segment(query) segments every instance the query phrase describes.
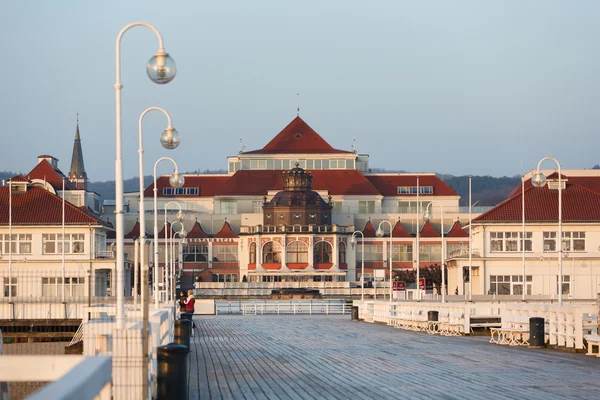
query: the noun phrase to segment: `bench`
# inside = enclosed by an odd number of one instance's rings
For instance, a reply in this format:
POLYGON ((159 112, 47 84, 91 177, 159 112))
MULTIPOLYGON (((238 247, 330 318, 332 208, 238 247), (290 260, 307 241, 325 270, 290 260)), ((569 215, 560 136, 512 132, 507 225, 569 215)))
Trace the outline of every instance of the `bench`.
POLYGON ((451 312, 447 314, 447 321, 442 321, 439 325, 440 334, 446 336, 461 336, 464 330, 464 314, 460 312, 451 312))
POLYGON ((586 339, 587 343, 587 350, 588 350, 586 354, 592 356, 600 357, 600 335, 585 335, 584 338, 586 339), (596 348, 596 352, 594 352, 594 347, 596 348))
POLYGON ((504 345, 508 344, 510 346, 529 345, 529 317, 525 316, 503 316, 502 320, 501 327, 490 327, 491 338, 489 343, 494 343, 504 345))

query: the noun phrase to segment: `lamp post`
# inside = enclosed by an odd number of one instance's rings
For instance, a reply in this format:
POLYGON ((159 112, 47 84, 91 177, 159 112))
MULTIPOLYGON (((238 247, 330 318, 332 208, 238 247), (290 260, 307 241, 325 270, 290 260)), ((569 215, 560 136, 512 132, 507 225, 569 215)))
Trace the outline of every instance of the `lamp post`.
POLYGON ((445 274, 445 254, 444 231, 444 214, 443 205, 435 201, 428 202, 424 216, 425 219, 428 220, 432 217, 429 211, 432 204, 438 205, 441 210, 441 235, 442 245, 441 264, 442 286, 441 290, 442 294, 442 303, 445 303, 445 293, 446 289, 445 274))
POLYGON ((151 29, 157 36, 159 43, 159 48, 156 54, 151 58, 147 64, 147 73, 150 79, 157 83, 162 84, 170 82, 174 77, 176 73, 175 63, 168 55, 165 51, 162 38, 157 29, 151 25, 143 22, 135 22, 125 26, 119 33, 116 40, 116 82, 114 86, 116 94, 116 150, 115 173, 115 187, 116 207, 115 211, 116 235, 116 278, 117 306, 116 312, 117 328, 124 329, 124 239, 123 180, 121 138, 121 92, 122 86, 120 78, 121 73, 120 68, 120 48, 121 40, 125 32, 130 29, 137 26, 142 26, 151 29))
MULTIPOLYGON (((169 257, 169 232, 172 239, 173 234, 172 225, 176 222, 181 223, 183 230, 183 216, 182 209, 179 203, 175 201, 170 201, 164 205, 164 228, 165 232, 164 236, 165 242, 165 276, 168 276, 169 267, 171 263, 169 257), (173 222, 169 228, 167 218, 167 213, 168 207, 173 204, 177 205, 179 210, 177 216, 177 221, 173 222)), ((166 296, 167 300, 169 300, 169 295, 170 291, 168 286, 169 282, 165 279, 165 286, 166 296)), ((157 291, 158 294, 158 288, 157 291)))
POLYGON ((390 303, 392 300, 392 282, 393 278, 392 267, 392 234, 393 228, 392 224, 388 221, 386 220, 382 220, 384 221, 381 221, 376 232, 377 237, 382 237, 384 236, 384 232, 382 228, 382 223, 386 223, 390 226, 389 255, 388 259, 390 278, 389 297, 390 303))
POLYGON ((170 240, 171 252, 170 258, 171 257, 170 267, 167 271, 168 276, 167 297, 169 302, 174 301, 176 293, 174 279, 173 281, 175 271, 174 240, 175 235, 176 235, 184 239, 187 234, 183 224, 183 216, 179 212, 178 220, 173 222, 171 225, 171 236, 170 240), (174 231, 173 226, 177 223, 181 224, 181 229, 178 231, 174 231), (179 219, 180 215, 182 219, 179 219))
POLYGON ((170 185, 175 189, 183 187, 185 180, 182 174, 179 173, 177 163, 172 158, 166 157, 161 157, 154 163, 154 175, 153 173, 154 180, 153 184, 154 204, 154 268, 153 275, 155 296, 155 307, 158 308, 159 301, 158 292, 158 279, 157 270, 159 265, 158 254, 158 238, 157 215, 157 181, 156 177, 158 164, 164 160, 168 160, 172 162, 175 168, 174 173, 170 176, 169 181, 170 185))
POLYGON ((142 124, 144 116, 151 111, 160 111, 167 117, 168 123, 167 127, 162 133, 160 137, 160 141, 163 147, 170 150, 175 148, 179 145, 181 140, 179 134, 172 126, 170 114, 160 107, 149 107, 141 113, 138 123, 138 138, 139 146, 138 150, 139 158, 139 196, 140 246, 140 264, 142 272, 141 286, 142 308, 148 300, 148 269, 145 258, 146 256, 145 247, 146 241, 145 218, 144 185, 143 160, 143 133, 142 124))
MULTIPOLYGON (((538 162, 537 171, 531 178, 532 185, 537 188, 541 188, 545 186, 547 180, 545 175, 540 172, 540 167, 543 161, 547 160, 551 160, 555 162, 558 168, 558 245, 559 280, 558 287, 558 302, 559 306, 563 306, 562 293, 563 274, 562 263, 563 244, 562 231, 562 184, 561 165, 555 158, 549 157, 544 157, 538 162)), ((524 289, 525 287, 525 281, 524 284, 524 289)))
POLYGON ((364 256, 365 258, 364 249, 364 235, 362 231, 358 231, 353 232, 351 240, 351 244, 353 248, 353 250, 356 244, 356 240, 355 235, 360 234, 361 236, 361 251, 362 255, 361 260, 361 301, 364 301, 364 256))

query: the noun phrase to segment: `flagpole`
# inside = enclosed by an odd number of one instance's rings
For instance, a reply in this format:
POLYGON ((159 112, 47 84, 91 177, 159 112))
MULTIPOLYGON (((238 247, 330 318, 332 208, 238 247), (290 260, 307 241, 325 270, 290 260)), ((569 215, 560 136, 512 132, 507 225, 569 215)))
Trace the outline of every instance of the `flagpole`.
POLYGON ((65 181, 63 177, 62 182, 62 302, 65 303, 65 181))

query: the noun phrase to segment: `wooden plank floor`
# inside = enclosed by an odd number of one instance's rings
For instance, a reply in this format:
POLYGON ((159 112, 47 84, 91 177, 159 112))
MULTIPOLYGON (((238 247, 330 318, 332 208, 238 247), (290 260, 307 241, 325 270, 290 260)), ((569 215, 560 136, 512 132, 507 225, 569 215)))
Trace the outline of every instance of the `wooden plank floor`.
POLYGON ((351 321, 349 316, 211 316, 195 317, 196 333, 192 340, 189 381, 190 399, 398 399, 402 398, 419 399, 505 399, 509 398, 536 399, 600 399, 600 358, 545 349, 531 349, 490 344, 487 337, 444 337, 400 330, 387 326, 351 321))

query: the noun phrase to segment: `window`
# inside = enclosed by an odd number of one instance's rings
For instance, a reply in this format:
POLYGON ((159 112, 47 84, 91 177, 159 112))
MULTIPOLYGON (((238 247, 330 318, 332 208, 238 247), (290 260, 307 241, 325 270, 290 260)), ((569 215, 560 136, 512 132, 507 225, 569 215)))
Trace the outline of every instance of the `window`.
POLYGON ((16 277, 10 278, 10 284, 9 282, 9 278, 5 277, 4 279, 3 277, 4 287, 4 297, 9 297, 9 294, 12 298, 17 296, 17 279, 16 277))
POLYGON ((333 159, 329 161, 329 168, 332 169, 337 169, 338 167, 338 160, 334 159, 333 159))
POLYGON ((262 257, 263 263, 268 264, 274 263, 275 264, 281 264, 281 245, 277 242, 267 242, 263 247, 263 253, 262 257))
POLYGON ((281 170, 282 168, 282 160, 276 159, 274 161, 274 169, 277 170, 281 170))
MULTIPOLYGON (((64 286, 65 288, 65 297, 80 298, 85 297, 85 278, 81 277, 66 277, 64 286)), ((42 279, 42 297, 62 297, 62 277, 46 277, 42 279)))
POLYGON ((563 232, 563 251, 584 252, 585 250, 585 232, 563 232))
POLYGON ((468 254, 469 247, 468 242, 462 243, 447 243, 446 245, 447 257, 450 258, 454 257, 458 257, 462 255, 468 254))
POLYGON ((392 260, 397 262, 402 261, 412 261, 413 257, 413 248, 412 244, 397 244, 392 246, 392 260))
POLYGON ((256 170, 258 169, 259 161, 260 160, 250 160, 250 169, 252 170, 256 170))
POLYGON ((332 212, 338 212, 336 213, 342 212, 342 208, 343 202, 339 201, 333 201, 332 204, 332 212))
POLYGON ((273 160, 269 159, 270 160, 266 160, 267 164, 266 168, 269 170, 273 170, 274 169, 273 167, 274 165, 273 160))
MULTIPOLYGON (((489 292, 490 294, 505 295, 521 295, 523 292, 523 275, 505 276, 495 276, 491 275, 490 278, 490 287, 489 292)), ((532 291, 532 283, 533 281, 532 276, 526 276, 527 295, 531 295, 532 291)))
POLYGON ((199 188, 190 187, 178 188, 165 187, 164 189, 163 187, 163 195, 171 196, 174 195, 198 195, 199 191, 199 188))
POLYGON ((238 275, 236 274, 212 274, 212 282, 238 282, 238 275))
POLYGON ((317 159, 315 160, 314 161, 314 169, 321 169, 322 165, 322 163, 321 159, 317 159))
POLYGON ((546 252, 552 252, 556 251, 556 239, 557 233, 555 232, 543 232, 543 251, 546 252))
MULTIPOLYGON (((491 252, 522 252, 523 241, 522 238, 523 236, 522 232, 490 232, 491 246, 491 252)), ((532 232, 525 232, 525 251, 532 251, 532 232)))
POLYGON ((252 212, 255 213, 259 214, 263 212, 263 207, 262 209, 263 203, 263 201, 252 201, 252 212))
POLYGON ((420 250, 419 248, 420 256, 420 262, 427 261, 434 261, 441 262, 441 244, 420 244, 420 250))
POLYGON ((339 242, 338 245, 338 264, 346 264, 346 244, 343 242, 339 242))
POLYGON ((221 201, 220 204, 220 213, 223 214, 237 214, 237 202, 235 201, 221 201))
POLYGON ((234 245, 213 244, 212 249, 213 250, 212 254, 214 262, 238 262, 238 246, 234 245))
MULTIPOLYGON (((63 250, 62 246, 63 244, 63 239, 62 234, 42 234, 43 244, 43 254, 62 254, 63 250)), ((68 254, 80 254, 84 253, 84 242, 85 234, 66 234, 64 240, 65 247, 64 252, 68 254)))
MULTIPOLYGON (((565 295, 569 295, 570 293, 571 280, 569 275, 563 275, 562 286, 562 294, 565 295)), ((556 290, 558 293, 558 284, 559 278, 557 275, 556 278, 557 286, 556 290)))
MULTIPOLYGON (((400 194, 417 194, 417 186, 398 186, 397 189, 397 193, 400 194)), ((420 194, 433 194, 433 187, 431 186, 419 186, 418 190, 420 194)))
POLYGON ((258 169, 263 170, 267 169, 267 164, 266 160, 258 160, 258 169))
POLYGON ((314 245, 313 254, 313 263, 317 264, 318 263, 332 263, 332 247, 329 243, 324 241, 320 241, 314 245))
POLYGON ((322 162, 322 169, 324 170, 329 169, 329 160, 325 159, 323 159, 322 162))
POLYGON ((313 160, 306 160, 306 169, 311 170, 314 168, 313 165, 313 160))
MULTIPOLYGON (((32 250, 31 251, 32 234, 12 234, 12 254, 31 254, 32 250)), ((0 253, 7 254, 11 252, 10 245, 9 234, 0 235, 1 242, 0 253)))
POLYGON ((241 166, 242 170, 249 170, 250 168, 250 160, 241 160, 241 166))
MULTIPOLYGON (((364 261, 368 262, 373 261, 383 261, 383 244, 370 244, 364 243, 364 261)), ((356 245, 357 251, 357 261, 363 261, 363 257, 362 250, 363 245, 356 245)))
POLYGON ((208 246, 205 244, 189 244, 187 245, 183 245, 182 251, 183 253, 183 262, 208 262, 208 246))
POLYGON ((256 245, 257 247, 256 242, 251 242, 249 248, 249 264, 256 264, 256 249, 257 251, 256 245))
POLYGON ((359 213, 374 213, 375 211, 375 201, 359 201, 359 213))
POLYGON ((287 170, 291 169, 290 168, 290 160, 282 160, 282 169, 287 170))
POLYGON ((308 263, 308 246, 304 243, 299 241, 295 241, 290 243, 287 247, 286 253, 286 257, 287 263, 308 263))
POLYGON ((352 160, 348 159, 347 161, 346 159, 346 169, 354 169, 354 160, 352 160))

